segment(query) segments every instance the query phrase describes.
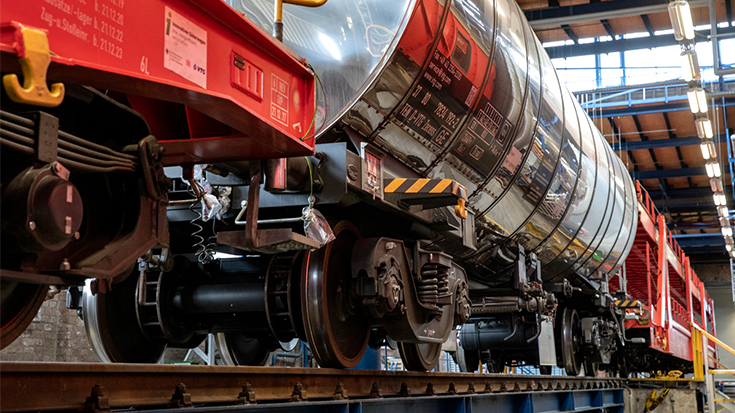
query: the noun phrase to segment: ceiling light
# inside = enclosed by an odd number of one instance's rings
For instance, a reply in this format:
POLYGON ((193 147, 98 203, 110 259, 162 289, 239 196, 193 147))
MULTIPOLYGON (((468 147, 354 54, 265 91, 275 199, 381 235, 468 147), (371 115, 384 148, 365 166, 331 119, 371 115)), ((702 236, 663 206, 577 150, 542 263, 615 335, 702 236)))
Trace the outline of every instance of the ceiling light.
POLYGON ((716 156, 716 148, 713 141, 710 140, 706 142, 706 144, 711 158, 715 158, 716 156))
POLYGON ((687 81, 699 80, 701 76, 700 72, 700 68, 696 52, 694 49, 687 49, 681 52, 682 62, 682 78, 687 81))
POLYGON ((688 91, 687 95, 692 113, 706 113, 708 109, 707 106, 706 95, 704 89, 700 87, 696 87, 698 88, 693 88, 688 91))
POLYGON ((727 244, 725 246, 728 252, 731 252, 733 247, 731 245, 727 244))
POLYGON ((705 164, 706 173, 709 178, 719 178, 721 175, 721 171, 719 163, 715 161, 711 160, 705 164))
POLYGON ((730 222, 728 218, 724 217, 720 217, 719 220, 719 222, 722 227, 726 227, 730 225, 730 222))
POLYGON ((735 245, 735 240, 734 240, 731 235, 730 237, 725 237, 725 242, 729 245, 735 245))
POLYGON ((713 132, 711 123, 709 119, 704 118, 702 119, 696 119, 695 123, 697 131, 698 136, 702 139, 713 139, 713 132))
POLYGON ((725 206, 720 206, 716 209, 718 210, 718 214, 722 217, 729 218, 729 211, 727 207, 725 206))
POLYGON ((726 227, 722 227, 721 231, 724 237, 725 236, 732 236, 733 232, 732 231, 732 227, 728 226, 726 227))
POLYGON ((712 164, 708 163, 705 164, 706 172, 707 176, 710 178, 714 178, 714 172, 712 164))
POLYGON ((690 40, 694 40, 694 30, 690 7, 686 0, 677 0, 669 3, 668 10, 670 17, 676 40, 680 41, 684 39, 690 40))
POLYGON ((707 160, 713 157, 714 156, 711 156, 710 150, 707 143, 701 143, 700 146, 701 150, 704 160, 707 160))
POLYGON ((722 192, 723 190, 722 180, 715 178, 711 178, 710 181, 712 192, 722 192))
POLYGON ((715 193, 713 196, 714 203, 718 206, 725 206, 727 202, 724 194, 722 193, 715 193))

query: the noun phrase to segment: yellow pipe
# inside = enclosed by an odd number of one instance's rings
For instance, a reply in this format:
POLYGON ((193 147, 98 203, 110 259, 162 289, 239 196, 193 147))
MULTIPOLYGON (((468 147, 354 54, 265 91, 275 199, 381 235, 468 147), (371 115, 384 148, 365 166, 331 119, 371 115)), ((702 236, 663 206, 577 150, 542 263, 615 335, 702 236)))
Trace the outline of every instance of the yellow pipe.
POLYGON ((275 0, 274 25, 274 30, 273 34, 279 41, 283 41, 283 28, 282 24, 283 16, 283 3, 289 4, 308 7, 317 7, 321 6, 327 2, 327 0, 275 0))
POLYGON ((735 355, 735 349, 733 349, 726 344, 709 333, 697 325, 696 324, 692 324, 693 326, 709 339, 713 340, 714 342, 718 344, 729 352, 735 355))
POLYGON ((279 23, 282 22, 283 14, 283 3, 289 4, 307 7, 320 7, 328 1, 326 0, 276 0, 275 5, 275 21, 279 23))
POLYGON ((276 23, 281 23, 282 21, 283 7, 283 0, 276 0, 275 5, 275 16, 274 18, 276 23))
POLYGON ((326 0, 280 0, 284 3, 302 6, 309 7, 319 7, 326 3, 328 1, 326 0))

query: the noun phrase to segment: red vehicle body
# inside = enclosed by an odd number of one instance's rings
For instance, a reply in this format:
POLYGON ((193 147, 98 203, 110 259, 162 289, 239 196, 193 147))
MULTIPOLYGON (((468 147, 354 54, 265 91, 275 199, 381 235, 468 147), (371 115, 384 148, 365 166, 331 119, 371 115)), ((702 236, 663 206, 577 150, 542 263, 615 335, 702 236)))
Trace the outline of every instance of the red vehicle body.
POLYGON ((12 16, 12 22, 3 21, 0 49, 4 53, 3 66, 16 61, 12 55, 23 58, 29 50, 23 39, 23 29, 37 29, 48 33, 48 47, 52 57, 47 77, 55 82, 77 83, 128 95, 131 106, 148 120, 152 131, 166 150, 164 164, 204 163, 230 160, 259 159, 313 154, 314 139, 302 139, 314 116, 314 79, 304 60, 290 53, 274 39, 249 23, 221 1, 149 1, 145 2, 88 0, 50 2, 38 0, 3 4, 3 16, 12 16), (175 40, 172 36, 185 36, 187 32, 189 39, 179 38, 180 63, 171 62, 175 40))
MULTIPOLYGON (((636 370, 646 371, 676 369, 690 372, 693 362, 714 364, 709 360, 695 360, 695 346, 692 340, 692 325, 695 324, 712 335, 716 335, 713 301, 691 266, 689 259, 667 229, 663 215, 659 213, 643 187, 637 182, 639 217, 638 229, 632 251, 625 263, 624 270, 618 273, 610 282, 610 292, 627 291, 628 300, 618 300, 617 304, 623 307, 641 305, 643 316, 640 320, 627 320, 625 325, 627 338, 644 338, 650 345, 645 349, 635 345, 626 350, 626 358, 636 370)), ((710 341, 707 355, 716 358, 717 354, 716 344, 710 341)))

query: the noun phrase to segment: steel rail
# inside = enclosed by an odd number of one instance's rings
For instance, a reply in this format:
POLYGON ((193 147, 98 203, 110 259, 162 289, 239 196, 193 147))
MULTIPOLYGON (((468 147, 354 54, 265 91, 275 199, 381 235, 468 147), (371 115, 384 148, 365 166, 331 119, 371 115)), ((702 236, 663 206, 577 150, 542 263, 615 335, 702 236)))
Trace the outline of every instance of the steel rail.
POLYGON ((280 402, 303 399, 318 401, 341 399, 366 399, 380 397, 412 397, 479 393, 532 392, 595 389, 615 389, 623 386, 624 379, 554 376, 454 373, 429 373, 301 368, 113 364, 47 363, 5 362, 0 364, 0 405, 5 412, 42 411, 80 409, 91 395, 95 386, 103 388, 102 403, 114 409, 165 407, 169 405, 177 387, 185 384, 184 399, 195 405, 236 405, 245 384, 258 404, 280 402))

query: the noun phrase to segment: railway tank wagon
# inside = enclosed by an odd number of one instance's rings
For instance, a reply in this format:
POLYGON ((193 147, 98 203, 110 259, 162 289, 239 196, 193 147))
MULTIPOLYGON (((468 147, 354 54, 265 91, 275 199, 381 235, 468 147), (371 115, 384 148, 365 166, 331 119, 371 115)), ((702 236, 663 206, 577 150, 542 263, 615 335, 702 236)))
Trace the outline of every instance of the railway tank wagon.
MULTIPOLYGON (((561 364, 573 375, 580 369, 572 354, 581 350, 569 340, 581 333, 579 320, 586 318, 587 331, 614 331, 617 322, 595 316, 609 306, 603 291, 607 276, 614 273, 624 261, 634 239, 637 210, 633 186, 627 171, 572 96, 560 85, 553 66, 514 1, 400 2, 385 6, 345 8, 331 3, 317 10, 293 9, 284 14, 285 44, 312 61, 327 97, 323 110, 324 126, 317 142, 348 140, 365 157, 377 156, 382 164, 375 185, 357 184, 413 218, 413 229, 421 228, 427 235, 419 242, 448 253, 467 273, 473 317, 460 334, 470 366, 482 358, 499 368, 504 358, 489 355, 491 349, 502 348, 505 360, 527 360, 533 363, 541 324, 559 303, 556 342, 567 351, 561 364), (466 188, 468 219, 457 219, 450 210, 436 211, 426 218, 414 213, 415 205, 431 208, 430 195, 412 194, 422 178, 431 183, 448 179, 466 188)), ((229 3, 268 30, 270 11, 264 3, 233 2, 229 3)), ((609 364, 615 339, 607 336, 592 359, 609 364)), ((380 219, 361 225, 363 231, 381 231, 380 219)))
MULTIPOLYGON (((264 68, 268 55, 240 53, 230 46, 207 68, 222 66, 226 93, 253 98, 265 107, 264 116, 239 116, 194 95, 208 87, 155 79, 123 89, 104 99, 142 122, 139 134, 159 137, 163 150, 145 158, 159 172, 158 182, 172 183, 151 208, 163 223, 141 253, 119 257, 122 276, 82 271, 88 261, 68 261, 69 268, 34 269, 47 284, 77 284, 90 275, 112 283, 91 282, 81 305, 91 342, 102 360, 117 362, 154 362, 166 346, 195 347, 207 332, 215 332, 228 361, 235 364, 260 364, 275 347, 289 348, 296 339, 305 339, 322 367, 353 367, 367 347, 396 342, 408 369, 425 370, 435 367, 442 345, 459 325, 459 360, 469 371, 481 361, 496 369, 511 361, 547 366, 558 365, 573 373, 614 367, 621 340, 621 313, 614 310, 606 282, 625 260, 634 239, 638 212, 632 183, 624 166, 559 79, 515 1, 392 1, 329 2, 318 8, 285 7, 283 41, 290 50, 268 49, 270 53, 305 56, 316 75, 317 85, 288 82, 264 68), (317 96, 315 109, 306 96, 317 96)), ((236 33, 270 45, 272 41, 250 31, 239 13, 269 32, 273 6, 259 1, 228 1, 234 11, 216 2, 162 2, 194 21, 203 11, 236 26, 236 33)), ((3 283, 3 310, 38 302, 36 291, 20 291, 27 283, 3 283)), ((104 82, 71 75, 69 70, 49 73, 72 83, 114 88, 104 82)), ((132 192, 118 195, 129 202, 149 198, 134 178, 127 186, 132 192)), ((2 264, 21 261, 34 251, 4 251, 2 264)), ((3 184, 3 234, 25 234, 28 229, 5 231, 8 187, 3 184)), ((84 207, 83 223, 102 227, 103 217, 93 218, 84 207)), ((103 202, 89 183, 85 202, 103 202)), ((134 221, 148 222, 138 208, 125 212, 134 221)), ((91 255, 105 252, 104 243, 86 245, 91 255)), ((3 319, 3 335, 8 338, 15 321, 3 319)), ((16 117, 22 110, 2 104, 3 110, 16 117)), ((9 269, 20 280, 24 267, 20 265, 9 269)), ((116 143, 119 151, 138 141, 116 143)), ((35 14, 26 23, 40 25, 35 14)))

